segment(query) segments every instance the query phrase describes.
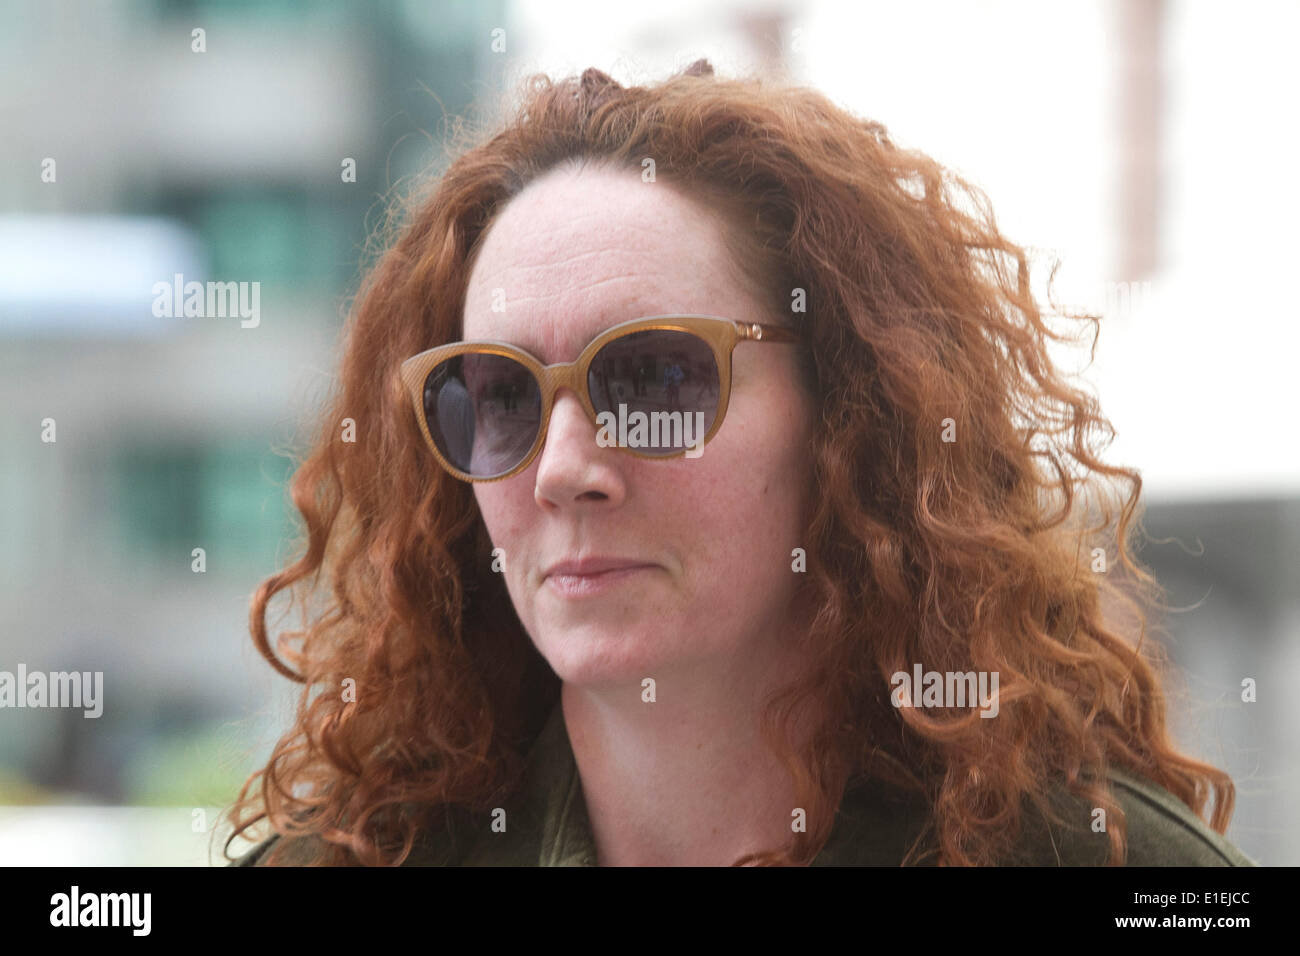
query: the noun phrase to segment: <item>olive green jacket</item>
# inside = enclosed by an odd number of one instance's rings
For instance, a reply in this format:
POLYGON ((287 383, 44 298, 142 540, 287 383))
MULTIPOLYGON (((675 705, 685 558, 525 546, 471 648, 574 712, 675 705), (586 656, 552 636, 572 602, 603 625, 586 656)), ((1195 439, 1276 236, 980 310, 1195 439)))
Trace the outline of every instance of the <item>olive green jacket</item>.
MULTIPOLYGON (((596 852, 579 776, 558 702, 530 752, 520 789, 506 808, 506 832, 494 832, 489 816, 449 815, 446 829, 419 839, 403 866, 595 866, 596 852)), ((1128 866, 1253 866, 1258 865, 1198 818, 1186 805, 1161 787, 1118 770, 1110 771, 1111 790, 1127 817, 1128 866)), ((857 781, 846 790, 829 839, 811 865, 826 866, 859 865, 898 866, 928 821, 928 808, 917 797, 871 779, 857 781)), ((1010 863, 1024 865, 1103 865, 1109 853, 1108 835, 1091 831, 1092 814, 1080 798, 1058 792, 1063 819, 1078 821, 1078 827, 1047 826, 1036 814, 1028 817, 1010 863)), ((314 836, 291 839, 281 854, 281 863, 305 862, 302 853, 312 851, 314 836)), ((274 835, 231 864, 237 866, 264 865, 267 850, 283 838, 274 835)))

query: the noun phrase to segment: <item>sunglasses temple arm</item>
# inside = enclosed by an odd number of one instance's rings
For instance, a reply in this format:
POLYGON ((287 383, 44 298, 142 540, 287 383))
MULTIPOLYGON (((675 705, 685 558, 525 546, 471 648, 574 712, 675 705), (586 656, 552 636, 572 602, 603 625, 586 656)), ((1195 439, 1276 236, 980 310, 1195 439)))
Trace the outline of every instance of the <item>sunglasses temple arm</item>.
POLYGON ((795 343, 800 341, 799 336, 794 332, 779 326, 754 323, 737 323, 737 328, 741 340, 781 342, 795 343))

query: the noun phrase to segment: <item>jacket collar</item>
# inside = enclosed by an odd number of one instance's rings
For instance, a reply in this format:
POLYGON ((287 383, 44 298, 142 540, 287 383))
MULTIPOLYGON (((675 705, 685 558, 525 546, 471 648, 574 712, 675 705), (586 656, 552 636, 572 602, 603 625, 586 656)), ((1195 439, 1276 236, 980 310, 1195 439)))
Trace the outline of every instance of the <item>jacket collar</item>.
MULTIPOLYGON (((596 849, 577 768, 558 699, 528 756, 520 786, 506 810, 504 833, 489 827, 474 840, 462 865, 567 866, 596 866, 596 849)), ((925 806, 904 793, 871 780, 861 779, 849 783, 829 839, 812 864, 818 866, 857 865, 899 866, 912 841, 926 824, 925 806)))

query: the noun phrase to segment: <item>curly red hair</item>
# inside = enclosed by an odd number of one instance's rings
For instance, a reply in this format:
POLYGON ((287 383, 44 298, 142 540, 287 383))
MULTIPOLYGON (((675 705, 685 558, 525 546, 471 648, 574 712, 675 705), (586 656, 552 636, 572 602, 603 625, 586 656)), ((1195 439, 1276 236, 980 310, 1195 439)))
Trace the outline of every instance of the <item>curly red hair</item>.
MULTIPOLYGON (((486 814, 517 782, 528 745, 559 696, 559 683, 515 617, 471 490, 431 462, 397 372, 401 360, 458 337, 465 290, 478 242, 503 205, 541 174, 563 163, 601 162, 640 170, 643 161, 720 215, 739 267, 805 337, 808 378, 822 410, 809 460, 820 492, 807 533, 808 673, 769 702, 762 731, 793 773, 810 829, 738 863, 808 863, 826 842, 845 780, 864 771, 922 791, 932 810, 930 856, 942 864, 996 864, 1012 847, 1026 797, 1050 815, 1047 793, 1060 781, 1108 814, 1112 864, 1125 858, 1124 815, 1106 785, 1106 768, 1119 765, 1166 788, 1200 815, 1214 790, 1213 829, 1225 831, 1235 795, 1227 773, 1177 752, 1166 729, 1165 652, 1148 634, 1147 615, 1163 594, 1130 552, 1142 478, 1099 458, 1114 432, 1092 396, 1070 386, 1047 354, 1053 331, 1031 292, 1027 253, 1000 234, 983 193, 921 153, 896 147, 884 126, 852 116, 815 91, 716 78, 703 60, 655 87, 622 87, 596 69, 559 82, 532 76, 514 119, 461 151, 366 277, 350 320, 337 390, 322 413, 317 440, 292 479, 292 499, 306 522, 302 557, 260 585, 249 614, 254 644, 279 672, 304 684, 295 724, 241 791, 231 813, 236 836, 264 818, 281 834, 318 836, 322 863, 400 864, 423 828, 443 826, 448 809, 486 814), (1000 674, 1000 717, 892 707, 889 679, 919 661, 931 670, 1000 674), (332 583, 327 608, 269 646, 267 605, 280 590, 316 592, 323 571, 332 583), (826 721, 803 749, 791 747, 786 725, 806 696, 820 695, 826 721), (790 312, 794 289, 805 290, 807 312, 790 312), (1106 549, 1107 574, 1091 568, 1096 547, 1106 549), (355 442, 340 439, 347 418, 356 422, 355 442), (339 692, 350 677, 357 699, 339 692)), ((919 839, 907 862, 923 858, 919 839)))

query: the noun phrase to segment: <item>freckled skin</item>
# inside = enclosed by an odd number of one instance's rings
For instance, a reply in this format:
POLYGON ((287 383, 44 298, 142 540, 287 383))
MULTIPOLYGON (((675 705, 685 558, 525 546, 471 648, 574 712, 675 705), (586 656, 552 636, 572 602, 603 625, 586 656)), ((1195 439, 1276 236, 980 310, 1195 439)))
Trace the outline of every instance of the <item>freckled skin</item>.
MULTIPOLYGON (((800 385, 795 346, 744 342, 733 353, 732 393, 724 424, 698 458, 651 462, 596 443, 597 430, 570 391, 559 394, 545 445, 528 469, 504 481, 475 484, 473 490, 494 546, 505 549, 506 586, 525 631, 564 683, 563 706, 604 857, 681 860, 688 845, 725 857, 742 831, 788 832, 790 811, 777 783, 729 810, 737 824, 718 836, 709 814, 762 766, 757 757, 756 698, 800 664, 790 646, 805 623, 791 607, 800 576, 791 570, 791 550, 808 545, 802 534, 810 498, 809 444, 815 417, 813 400, 800 385), (657 566, 602 594, 572 601, 542 581, 547 566, 570 556, 625 555, 657 566), (637 817, 636 801, 645 820, 630 844, 600 813, 607 809, 623 820, 637 817), (670 808, 683 831, 674 838, 653 822, 670 808), (643 703, 641 680, 655 678, 657 702, 643 703), (645 846, 647 828, 668 846, 645 846), (647 765, 656 769, 653 785, 644 779, 647 765)), ((738 276, 713 214, 663 182, 644 184, 636 172, 553 170, 502 209, 476 260, 467 289, 462 338, 504 340, 520 345, 545 363, 572 361, 590 340, 609 326, 638 317, 676 312, 708 314, 750 322, 777 321, 738 276), (506 311, 491 311, 494 289, 504 289, 506 311)))
MULTIPOLYGON (((563 391, 555 406, 545 447, 527 470, 507 480, 473 487, 494 545, 506 549, 506 584, 523 625, 562 679, 583 684, 630 680, 752 651, 788 607, 797 581, 790 569, 790 550, 803 545, 799 516, 806 494, 812 404, 799 387, 794 347, 743 342, 734 352, 732 393, 724 424, 697 459, 648 462, 596 444, 596 430, 572 394, 563 391), (573 553, 629 554, 661 567, 607 596, 570 603, 541 587, 545 566, 573 553)), ((646 184, 634 175, 587 170, 579 174, 561 170, 534 184, 504 209, 482 248, 468 286, 463 338, 496 338, 517 343, 545 362, 571 361, 596 334, 619 321, 676 311, 718 315, 743 321, 773 320, 737 280, 711 214, 662 183, 646 184), (491 311, 492 289, 505 289, 506 312, 491 311)))

